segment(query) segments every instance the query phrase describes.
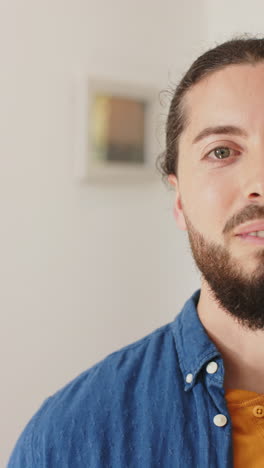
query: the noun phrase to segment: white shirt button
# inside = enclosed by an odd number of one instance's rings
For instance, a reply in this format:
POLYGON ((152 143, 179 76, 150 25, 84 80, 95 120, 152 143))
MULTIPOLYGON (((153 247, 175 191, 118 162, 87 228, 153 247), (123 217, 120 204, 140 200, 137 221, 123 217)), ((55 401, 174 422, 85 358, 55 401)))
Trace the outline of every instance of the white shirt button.
POLYGON ((210 374, 212 374, 216 372, 218 368, 218 364, 215 361, 211 361, 206 367, 206 371, 210 374))
POLYGON ((189 383, 191 383, 193 379, 193 375, 190 373, 188 374, 187 374, 186 378, 186 382, 189 383))
POLYGON ((227 421, 227 419, 225 415, 221 414, 217 414, 213 419, 214 424, 219 427, 222 427, 226 425, 227 421))

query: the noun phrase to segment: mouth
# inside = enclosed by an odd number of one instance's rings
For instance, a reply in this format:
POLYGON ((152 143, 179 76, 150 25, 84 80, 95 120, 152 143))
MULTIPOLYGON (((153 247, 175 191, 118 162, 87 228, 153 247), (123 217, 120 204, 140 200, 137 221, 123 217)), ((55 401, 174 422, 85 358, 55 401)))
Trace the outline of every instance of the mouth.
POLYGON ((248 244, 259 245, 264 245, 264 238, 262 237, 254 236, 247 234, 240 234, 238 235, 234 236, 240 239, 240 241, 245 242, 248 244))

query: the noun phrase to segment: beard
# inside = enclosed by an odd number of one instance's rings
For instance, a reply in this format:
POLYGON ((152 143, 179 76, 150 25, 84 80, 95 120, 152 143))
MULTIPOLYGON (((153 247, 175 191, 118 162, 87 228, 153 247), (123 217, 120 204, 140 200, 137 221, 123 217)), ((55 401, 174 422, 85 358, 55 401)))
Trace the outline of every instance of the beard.
POLYGON ((216 303, 238 323, 244 327, 253 331, 260 330, 264 330, 264 247, 259 246, 255 246, 255 257, 258 264, 254 271, 247 275, 243 272, 238 260, 232 257, 227 248, 212 242, 207 241, 204 236, 195 229, 186 215, 184 214, 185 219, 188 230, 188 235, 193 258, 195 263, 209 287, 209 294, 216 303))

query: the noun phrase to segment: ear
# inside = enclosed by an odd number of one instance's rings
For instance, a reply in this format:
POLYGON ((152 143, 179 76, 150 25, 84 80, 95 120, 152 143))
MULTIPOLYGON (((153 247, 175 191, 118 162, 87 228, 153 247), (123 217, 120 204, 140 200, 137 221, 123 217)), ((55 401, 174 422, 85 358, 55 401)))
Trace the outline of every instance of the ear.
POLYGON ((168 179, 169 183, 174 186, 175 190, 175 198, 174 202, 173 211, 174 217, 178 226, 181 230, 187 230, 187 228, 184 216, 182 205, 181 198, 179 190, 179 186, 178 181, 175 175, 171 174, 168 177, 168 179))

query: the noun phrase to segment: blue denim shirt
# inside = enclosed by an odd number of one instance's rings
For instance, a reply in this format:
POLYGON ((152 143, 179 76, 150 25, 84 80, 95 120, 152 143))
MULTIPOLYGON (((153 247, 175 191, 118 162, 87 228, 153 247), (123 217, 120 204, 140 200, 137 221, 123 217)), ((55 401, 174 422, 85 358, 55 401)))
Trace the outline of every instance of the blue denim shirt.
POLYGON ((173 322, 165 325, 139 340, 111 354, 79 376, 45 401, 23 431, 9 460, 8 468, 184 468, 233 468, 231 420, 225 400, 223 384, 224 372, 223 361, 219 352, 206 333, 197 313, 196 307, 200 293, 198 289, 186 302, 182 310, 173 322), (224 425, 217 425, 214 421, 215 415, 224 415, 227 419, 224 425), (218 364, 209 365, 218 369, 213 373, 209 373, 206 367, 212 361, 218 364))

